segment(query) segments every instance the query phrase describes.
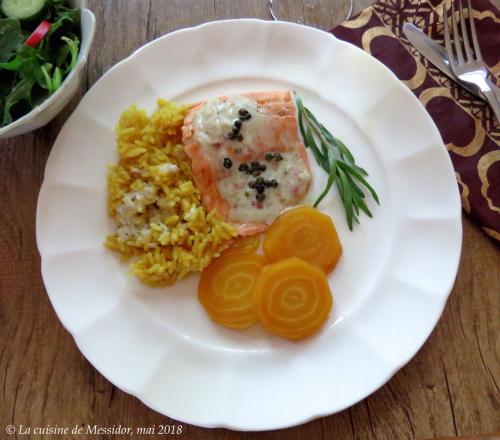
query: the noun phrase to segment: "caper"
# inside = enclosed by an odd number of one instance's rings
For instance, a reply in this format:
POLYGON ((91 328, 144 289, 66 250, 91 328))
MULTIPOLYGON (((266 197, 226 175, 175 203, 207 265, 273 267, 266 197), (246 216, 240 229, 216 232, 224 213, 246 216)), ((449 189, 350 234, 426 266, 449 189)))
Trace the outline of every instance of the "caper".
POLYGON ((257 184, 255 188, 258 193, 263 193, 265 191, 265 187, 264 184, 257 184))
POLYGON ((273 157, 275 161, 282 161, 283 159, 282 155, 279 153, 273 153, 273 157))
POLYGON ((278 182, 274 179, 273 178, 270 182, 271 187, 276 188, 278 186, 278 182))
POLYGON ((263 201, 265 199, 265 195, 262 193, 257 193, 256 196, 256 200, 259 201, 263 201))
POLYGON ((259 165, 260 165, 259 162, 255 161, 253 161, 250 163, 250 167, 253 169, 258 169, 259 165))
POLYGON ((252 189, 255 189, 256 187, 256 181, 249 181, 248 183, 248 187, 252 189))
POLYGON ((273 159, 273 153, 269 152, 268 151, 265 155, 265 160, 270 161, 273 159))
POLYGON ((244 108, 240 108, 238 112, 240 121, 245 121, 251 119, 252 115, 249 112, 249 111, 244 108))
POLYGON ((240 164, 238 168, 239 171, 244 172, 248 171, 248 164, 244 162, 240 164))
POLYGON ((229 158, 227 157, 223 159, 223 165, 226 169, 230 169, 232 166, 232 160, 229 158))
POLYGON ((242 142, 244 138, 242 134, 241 133, 237 133, 234 135, 234 139, 238 142, 242 142))
POLYGON ((240 130, 242 126, 242 121, 238 119, 234 121, 234 126, 233 130, 235 129, 240 130))

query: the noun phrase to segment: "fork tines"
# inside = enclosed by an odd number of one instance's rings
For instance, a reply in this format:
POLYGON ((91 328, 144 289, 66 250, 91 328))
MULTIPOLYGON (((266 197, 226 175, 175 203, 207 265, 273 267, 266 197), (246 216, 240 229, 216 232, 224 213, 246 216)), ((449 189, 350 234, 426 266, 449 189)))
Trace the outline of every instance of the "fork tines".
POLYGON ((448 54, 455 56, 450 56, 450 62, 461 64, 465 62, 469 62, 475 60, 481 62, 483 61, 477 37, 470 0, 467 0, 468 8, 469 27, 473 45, 471 48, 468 30, 466 25, 465 10, 462 5, 462 0, 459 0, 459 12, 461 33, 458 27, 454 2, 452 2, 451 13, 451 19, 453 31, 453 46, 451 40, 449 28, 448 12, 446 8, 446 4, 443 4, 443 12, 444 30, 445 44, 448 54), (454 45, 455 50, 452 49, 454 45))

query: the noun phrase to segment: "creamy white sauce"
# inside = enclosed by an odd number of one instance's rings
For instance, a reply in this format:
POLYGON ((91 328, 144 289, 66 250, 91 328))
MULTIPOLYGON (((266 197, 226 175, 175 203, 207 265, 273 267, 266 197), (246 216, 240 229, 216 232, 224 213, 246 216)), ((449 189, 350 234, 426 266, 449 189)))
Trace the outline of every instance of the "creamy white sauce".
POLYGON ((276 134, 276 128, 259 105, 253 100, 244 96, 236 95, 229 97, 225 100, 215 99, 208 101, 197 113, 193 121, 196 137, 204 150, 205 156, 209 158, 215 175, 221 176, 217 183, 220 194, 230 205, 229 220, 242 223, 270 223, 287 207, 298 204, 307 192, 311 178, 310 172, 298 153, 300 147, 296 136, 286 132, 280 134, 279 142, 289 147, 289 151, 281 153, 283 161, 266 161, 263 156, 267 152, 274 152, 272 147, 276 134), (267 180, 276 180, 279 185, 275 188, 266 188, 264 192, 265 197, 263 201, 256 201, 256 190, 249 188, 248 183, 257 179, 238 169, 242 161, 248 164, 254 159, 267 166, 259 176, 267 180), (244 108, 253 116, 249 120, 243 121, 241 131, 243 142, 229 141, 227 137, 239 116, 238 110, 244 108), (223 163, 224 158, 230 158, 232 162, 231 168, 224 168, 223 163), (264 151, 262 145, 266 146, 264 151))
POLYGON ((265 198, 262 202, 256 201, 256 190, 249 188, 248 183, 257 179, 237 170, 239 163, 226 173, 227 177, 221 180, 218 185, 221 195, 231 203, 231 219, 240 222, 248 222, 269 223, 282 212, 284 208, 298 203, 304 196, 310 180, 310 174, 299 157, 297 153, 282 153, 283 160, 279 162, 260 161, 266 165, 266 171, 261 173, 261 177, 268 180, 275 179, 278 183, 277 188, 266 188, 264 193, 265 198))
POLYGON ((158 166, 158 172, 159 172, 161 176, 163 176, 175 174, 179 171, 179 167, 177 165, 169 163, 163 163, 158 166))
MULTIPOLYGON (((224 141, 225 137, 231 130, 235 121, 239 118, 238 112, 240 108, 246 108, 254 118, 254 114, 258 120, 258 107, 255 101, 243 96, 238 95, 229 97, 223 101, 218 98, 207 101, 203 107, 198 111, 194 121, 197 139, 203 147, 212 147, 213 145, 224 141)), ((255 125, 256 120, 249 120, 244 123, 241 132, 245 137, 244 142, 240 143, 242 147, 251 147, 253 139, 251 135, 252 131, 248 125, 255 125)))

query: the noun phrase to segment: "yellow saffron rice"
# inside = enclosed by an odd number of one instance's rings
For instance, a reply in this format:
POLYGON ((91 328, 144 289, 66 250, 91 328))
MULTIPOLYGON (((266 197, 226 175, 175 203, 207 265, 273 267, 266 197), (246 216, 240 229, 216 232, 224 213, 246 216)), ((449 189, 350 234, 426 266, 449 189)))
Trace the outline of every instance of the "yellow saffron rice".
POLYGON ((236 235, 235 227, 221 220, 216 211, 206 212, 201 203, 200 190, 193 184, 191 164, 181 144, 181 127, 188 108, 162 99, 157 99, 158 109, 149 117, 145 111, 132 106, 121 115, 116 131, 119 157, 119 163, 108 168, 108 214, 116 221, 116 231, 105 239, 105 246, 120 253, 124 260, 131 259, 131 272, 147 285, 169 285, 195 271, 201 271, 228 246, 236 235))

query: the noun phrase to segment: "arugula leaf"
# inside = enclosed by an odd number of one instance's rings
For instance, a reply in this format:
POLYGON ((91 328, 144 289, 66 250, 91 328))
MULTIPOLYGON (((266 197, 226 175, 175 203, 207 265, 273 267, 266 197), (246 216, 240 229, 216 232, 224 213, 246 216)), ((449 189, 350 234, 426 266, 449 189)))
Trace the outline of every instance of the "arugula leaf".
POLYGON ((51 5, 53 10, 56 15, 64 11, 71 9, 71 8, 66 5, 66 0, 49 0, 51 1, 51 5))
POLYGON ((65 41, 69 48, 71 59, 69 66, 69 70, 72 70, 75 66, 77 62, 77 60, 79 49, 79 40, 76 36, 74 41, 67 37, 62 37, 61 40, 65 41))
POLYGON ((14 105, 18 104, 19 102, 24 101, 31 105, 31 93, 35 80, 30 78, 24 78, 14 86, 9 96, 6 98, 3 111, 3 125, 10 124, 13 120, 11 112, 14 105))
POLYGON ((16 50, 22 43, 24 41, 20 23, 18 20, 6 18, 4 19, 0 19, 0 62, 5 62, 9 60, 15 52, 16 50))
POLYGON ((22 77, 26 77, 33 76, 33 71, 37 69, 40 65, 37 54, 37 50, 23 44, 18 49, 15 57, 10 62, 6 63, 0 63, 0 69, 2 69, 19 72, 22 77))
POLYGON ((68 44, 65 44, 59 48, 55 59, 55 64, 58 66, 62 67, 66 60, 70 54, 70 50, 68 44))
POLYGON ((40 80, 40 77, 37 78, 38 84, 42 87, 47 90, 50 95, 56 91, 60 87, 62 80, 62 72, 60 68, 56 66, 51 77, 50 73, 53 66, 48 63, 41 67, 41 71, 43 80, 40 80))
POLYGON ((58 15, 57 19, 53 22, 50 30, 48 34, 49 37, 54 34, 62 27, 66 24, 71 25, 72 28, 77 27, 79 28, 80 24, 80 9, 71 9, 62 12, 58 15))
POLYGON ((52 79, 52 86, 54 91, 55 91, 60 87, 62 80, 62 73, 61 69, 57 66, 55 67, 52 79))
POLYGON ((49 95, 53 93, 52 81, 48 71, 50 65, 43 65, 40 70, 42 74, 43 78, 43 83, 42 81, 38 81, 40 85, 44 88, 48 90, 49 94, 49 95))
MULTIPOLYGON (((16 78, 15 77, 15 73, 3 71, 5 72, 0 71, 0 100, 9 95, 15 82, 16 78)), ((1 116, 1 111, 0 114, 1 116)))

